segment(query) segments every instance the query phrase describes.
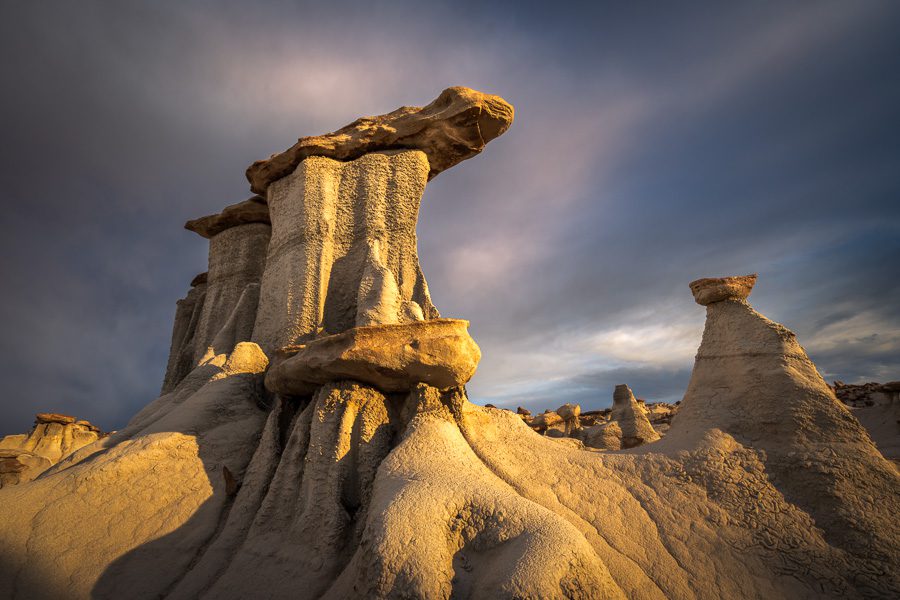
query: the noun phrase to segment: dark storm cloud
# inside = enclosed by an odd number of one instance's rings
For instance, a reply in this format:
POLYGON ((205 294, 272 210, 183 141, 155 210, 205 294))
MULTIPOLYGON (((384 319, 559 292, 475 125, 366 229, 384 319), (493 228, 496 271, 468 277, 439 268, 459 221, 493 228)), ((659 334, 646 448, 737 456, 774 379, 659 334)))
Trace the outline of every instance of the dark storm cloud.
POLYGON ((0 343, 0 374, 4 382, 1 433, 26 430, 35 411, 56 410, 91 419, 106 428, 119 427, 159 390, 175 304, 193 274, 205 269, 206 243, 180 227, 187 220, 246 197, 245 165, 291 144, 296 137, 335 129, 358 116, 429 101, 445 86, 461 84, 500 94, 516 105, 516 124, 481 156, 435 178, 425 193, 419 228, 421 258, 436 302, 445 315, 468 318, 485 357, 469 391, 474 400, 506 406, 553 407, 570 400, 591 408, 608 405, 615 383, 629 383, 642 398, 677 400, 684 389, 702 329, 703 310, 692 302, 686 284, 695 277, 758 271, 762 277, 751 300, 760 311, 794 329, 825 375, 848 380, 900 378, 900 304, 889 300, 898 294, 900 154, 897 125, 900 10, 886 3, 712 4, 548 6, 544 3, 417 3, 41 2, 5 7, 0 42, 3 58, 2 235, 4 339, 0 343))

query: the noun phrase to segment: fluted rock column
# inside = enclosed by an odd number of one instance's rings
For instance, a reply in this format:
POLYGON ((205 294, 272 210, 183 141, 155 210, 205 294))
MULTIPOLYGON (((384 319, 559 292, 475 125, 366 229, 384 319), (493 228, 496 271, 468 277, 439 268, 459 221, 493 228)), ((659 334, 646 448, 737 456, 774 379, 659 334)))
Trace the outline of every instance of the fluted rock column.
POLYGON ((207 278, 207 273, 203 273, 195 277, 185 298, 178 300, 176 304, 176 311, 165 378, 161 390, 161 394, 165 394, 173 390, 177 385, 190 371, 194 365, 194 337, 206 294, 207 278))
POLYGON ((256 313, 257 288, 265 266, 265 257, 271 233, 268 209, 261 198, 255 198, 225 208, 222 213, 187 222, 185 227, 209 239, 209 267, 205 296, 193 340, 193 366, 213 356, 229 353, 237 342, 250 340, 256 313))
POLYGON ((418 318, 432 319, 438 317, 418 261, 415 230, 420 202, 430 170, 425 153, 414 150, 370 153, 348 163, 314 155, 302 161, 294 172, 268 186, 268 203, 272 221, 272 237, 268 251, 253 339, 267 352, 311 339, 317 335, 344 332, 360 323, 371 324, 373 317, 383 323, 398 323, 418 318))

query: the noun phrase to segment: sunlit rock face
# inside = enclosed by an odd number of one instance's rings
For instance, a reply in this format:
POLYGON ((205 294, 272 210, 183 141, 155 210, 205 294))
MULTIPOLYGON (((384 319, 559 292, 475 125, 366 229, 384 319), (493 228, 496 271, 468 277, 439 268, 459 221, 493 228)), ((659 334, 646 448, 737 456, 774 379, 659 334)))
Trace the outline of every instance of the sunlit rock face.
POLYGON ((39 413, 36 418, 34 427, 29 434, 10 435, 0 439, 0 487, 22 483, 30 481, 71 453, 102 438, 104 434, 98 428, 87 421, 79 420, 71 416, 52 413, 39 413))
POLYGON ((363 117, 332 133, 302 138, 292 147, 265 160, 257 161, 246 170, 253 192, 264 195, 271 183, 288 176, 307 158, 312 156, 327 157, 342 161, 350 161, 372 152, 400 148, 418 150, 424 153, 429 165, 428 179, 460 162, 481 152, 487 143, 504 133, 512 123, 514 111, 511 105, 498 96, 483 93, 464 87, 452 87, 445 90, 431 103, 424 107, 402 107, 390 113, 374 117, 363 117))
POLYGON ((712 303, 728 300, 744 300, 749 296, 757 279, 757 274, 717 278, 705 278, 693 281, 689 285, 695 300, 698 304, 706 306, 712 303))
POLYGON ((368 384, 384 392, 409 392, 420 382, 441 389, 463 386, 474 374, 481 356, 480 350, 468 333, 468 321, 452 319, 435 319, 401 324, 384 324, 352 328, 344 333, 323 337, 296 348, 289 347, 282 350, 284 358, 269 370, 266 380, 266 387, 273 392, 288 396, 299 396, 311 394, 320 386, 332 381, 353 380, 368 384))
POLYGON ((659 440, 660 436, 650 423, 645 409, 635 398, 630 388, 626 384, 616 386, 613 397, 613 402, 609 421, 585 428, 578 436, 587 446, 600 449, 613 450, 631 448, 659 440))
POLYGON ((359 324, 395 323, 410 319, 408 311, 429 320, 437 317, 418 260, 415 227, 429 169, 428 159, 422 151, 372 153, 346 163, 323 157, 307 157, 293 173, 269 186, 268 197, 273 229, 267 257, 253 339, 268 351, 309 340, 317 335, 339 333, 359 324))

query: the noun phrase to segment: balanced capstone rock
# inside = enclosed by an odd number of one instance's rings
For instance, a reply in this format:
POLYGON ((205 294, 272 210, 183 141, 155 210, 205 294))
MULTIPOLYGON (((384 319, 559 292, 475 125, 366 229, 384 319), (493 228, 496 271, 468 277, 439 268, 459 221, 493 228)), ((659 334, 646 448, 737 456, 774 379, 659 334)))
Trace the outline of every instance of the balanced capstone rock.
POLYGON ((289 356, 270 369, 266 377, 266 386, 271 392, 293 396, 309 395, 322 385, 331 381, 353 380, 369 384, 384 392, 410 391, 420 382, 439 389, 446 389, 464 385, 474 374, 481 355, 479 348, 467 332, 469 321, 452 319, 436 319, 430 321, 357 327, 342 333, 317 339, 299 347, 283 349, 279 354, 289 356))

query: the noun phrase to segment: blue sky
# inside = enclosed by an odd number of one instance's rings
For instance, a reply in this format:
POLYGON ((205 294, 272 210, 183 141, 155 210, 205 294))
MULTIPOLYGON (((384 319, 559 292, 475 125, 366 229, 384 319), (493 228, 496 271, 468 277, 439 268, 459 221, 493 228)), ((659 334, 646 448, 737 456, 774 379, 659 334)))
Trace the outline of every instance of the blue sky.
POLYGON ((248 196, 245 166, 291 145, 297 137, 332 131, 355 118, 431 101, 446 86, 463 85, 501 95, 516 106, 516 123, 481 155, 438 176, 427 188, 419 221, 420 257, 436 304, 445 316, 468 318, 484 359, 468 390, 474 401, 542 409, 577 400, 586 409, 610 405, 614 384, 626 383, 647 400, 677 400, 685 390, 705 315, 692 300, 686 283, 698 277, 759 272, 760 279, 750 300, 761 312, 793 329, 828 381, 900 380, 900 6, 891 2, 606 3, 200 2, 105 3, 84 1, 9 4, 0 25, 2 96, 0 266, 4 283, 0 304, 5 334, 0 341, 0 434, 27 431, 36 411, 57 411, 88 419, 107 429, 117 428, 159 392, 175 307, 193 275, 205 270, 207 244, 181 225, 248 196))

